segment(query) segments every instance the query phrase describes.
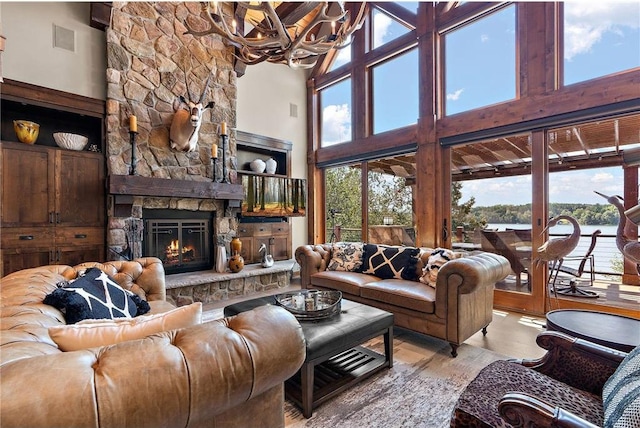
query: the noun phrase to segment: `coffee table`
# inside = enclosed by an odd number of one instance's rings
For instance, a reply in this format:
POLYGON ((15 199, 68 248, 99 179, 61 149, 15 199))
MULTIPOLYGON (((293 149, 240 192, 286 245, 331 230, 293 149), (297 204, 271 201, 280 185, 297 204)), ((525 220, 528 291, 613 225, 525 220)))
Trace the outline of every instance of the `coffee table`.
MULTIPOLYGON (((302 408, 304 417, 310 418, 314 408, 348 388, 379 371, 393 366, 393 314, 373 307, 343 299, 341 303, 341 312, 329 318, 315 321, 300 321, 306 344, 306 358, 298 373, 285 382, 285 396, 302 408), (360 345, 373 338, 384 335, 384 356, 360 345)), ((276 304, 274 296, 270 296, 246 301, 224 307, 225 318, 267 304, 276 304)))
POLYGON ((548 312, 546 318, 548 330, 562 332, 571 336, 587 340, 605 346, 625 352, 629 352, 640 344, 640 320, 619 315, 587 310, 569 309, 562 309, 548 312))

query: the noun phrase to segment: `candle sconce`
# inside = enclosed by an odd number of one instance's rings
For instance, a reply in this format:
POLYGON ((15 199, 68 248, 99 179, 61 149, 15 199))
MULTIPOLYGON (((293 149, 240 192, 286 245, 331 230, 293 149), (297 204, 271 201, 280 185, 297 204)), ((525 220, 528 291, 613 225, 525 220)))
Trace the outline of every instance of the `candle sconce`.
MULTIPOLYGON (((226 166, 226 145, 228 141, 228 135, 221 133, 220 137, 222 142, 222 175, 221 182, 224 183, 230 183, 226 166)), ((223 132, 227 131, 226 130, 225 131, 226 125, 223 129, 223 132)))
POLYGON ((131 156, 130 175, 136 175, 136 163, 137 165, 136 152, 135 148, 136 146, 136 137, 138 133, 138 132, 131 130, 130 132, 129 130, 131 149, 131 156))

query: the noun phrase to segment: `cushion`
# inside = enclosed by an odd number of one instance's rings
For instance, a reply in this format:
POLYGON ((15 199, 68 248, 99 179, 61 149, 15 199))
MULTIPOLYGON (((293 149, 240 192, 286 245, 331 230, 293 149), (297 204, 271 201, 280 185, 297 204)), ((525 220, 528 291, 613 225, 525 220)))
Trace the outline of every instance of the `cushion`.
POLYGON ((404 246, 391 246, 379 244, 365 244, 364 249, 362 273, 371 274, 383 279, 402 279, 418 281, 418 272, 416 268, 418 259, 419 249, 414 247, 404 246))
POLYGON ((602 394, 604 413, 604 428, 628 428, 640 426, 640 345, 631 351, 618 367, 614 373, 607 381, 604 386, 602 394))
POLYGON ((428 258, 427 262, 422 271, 421 277, 419 278, 420 282, 424 283, 434 288, 436 287, 437 281, 437 275, 441 266, 447 262, 460 256, 451 250, 444 248, 435 248, 428 258))
POLYGON ((363 243, 353 242, 348 243, 346 242, 332 244, 332 257, 327 267, 327 270, 332 271, 337 271, 360 272, 362 266, 363 256, 363 243))
POLYGON ((164 313, 152 315, 144 315, 133 318, 122 318, 113 320, 97 319, 84 320, 72 325, 51 326, 48 330, 50 336, 62 351, 71 351, 115 344, 120 342, 144 338, 155 333, 188 327, 202 323, 202 303, 198 302, 190 305, 180 307, 164 313))
POLYGON ((90 268, 85 271, 83 275, 70 282, 65 281, 58 284, 58 288, 44 298, 44 303, 55 307, 63 312, 67 324, 73 324, 84 319, 100 319, 129 318, 149 312, 149 304, 134 293, 124 289, 104 272, 97 268, 90 268))

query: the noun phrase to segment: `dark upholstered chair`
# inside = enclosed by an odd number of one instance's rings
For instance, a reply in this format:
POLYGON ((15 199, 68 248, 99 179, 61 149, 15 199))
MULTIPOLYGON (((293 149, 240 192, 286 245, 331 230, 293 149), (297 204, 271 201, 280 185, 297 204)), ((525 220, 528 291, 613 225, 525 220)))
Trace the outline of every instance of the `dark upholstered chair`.
MULTIPOLYGON (((608 381, 606 394, 617 381, 629 382, 629 378, 636 383, 638 377, 628 377, 624 371, 631 363, 635 365, 633 369, 638 371, 640 347, 628 354, 556 332, 542 332, 537 339, 538 345, 549 351, 539 360, 523 360, 497 361, 484 368, 462 393, 452 413, 450 427, 602 427, 606 418, 610 419, 620 412, 618 397, 603 400, 603 388, 608 381)), ((636 393, 630 401, 635 403, 635 413, 640 403, 640 394, 636 393)), ((632 418, 640 416, 633 414, 632 418)))

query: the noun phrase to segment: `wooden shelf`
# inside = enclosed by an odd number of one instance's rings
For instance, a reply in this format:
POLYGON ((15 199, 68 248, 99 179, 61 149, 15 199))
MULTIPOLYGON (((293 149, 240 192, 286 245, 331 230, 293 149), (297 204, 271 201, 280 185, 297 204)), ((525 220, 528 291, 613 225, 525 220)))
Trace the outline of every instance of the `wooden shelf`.
POLYGON ((229 200, 243 200, 243 190, 242 185, 225 183, 172 179, 165 179, 139 176, 135 175, 111 175, 109 178, 109 193, 117 195, 148 196, 165 197, 214 199, 229 200))
POLYGON ((237 172, 238 174, 249 175, 257 176, 262 177, 283 178, 287 180, 288 176, 280 174, 276 174, 260 173, 248 170, 238 170, 237 172))

